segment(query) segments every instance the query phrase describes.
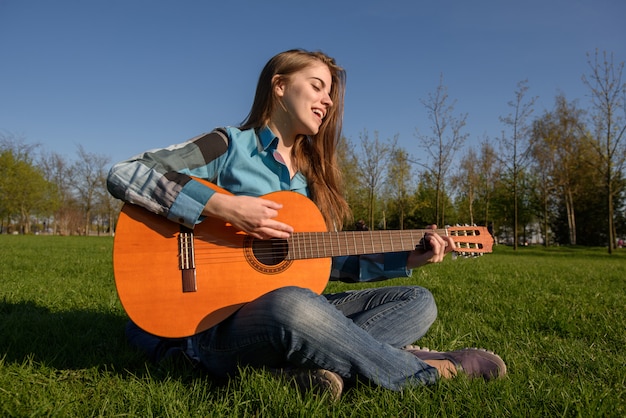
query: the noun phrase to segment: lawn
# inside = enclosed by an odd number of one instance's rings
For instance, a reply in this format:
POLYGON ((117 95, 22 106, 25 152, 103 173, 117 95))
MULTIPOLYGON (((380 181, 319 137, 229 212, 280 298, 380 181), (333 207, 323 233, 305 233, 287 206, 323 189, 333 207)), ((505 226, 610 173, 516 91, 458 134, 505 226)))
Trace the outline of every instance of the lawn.
POLYGON ((125 343, 122 330, 127 319, 116 295, 111 262, 112 238, 105 237, 0 236, 0 416, 138 416, 201 417, 216 416, 319 417, 368 416, 402 417, 421 416, 593 416, 626 417, 626 250, 617 250, 612 256, 600 248, 521 248, 515 252, 509 247, 497 246, 493 254, 473 259, 453 259, 415 271, 413 277, 372 284, 352 285, 331 283, 327 290, 415 283, 430 288, 438 302, 439 318, 420 344, 435 349, 454 349, 467 346, 487 347, 501 354, 510 369, 506 378, 491 382, 458 378, 428 387, 416 387, 400 393, 360 385, 347 391, 338 403, 294 392, 288 384, 261 371, 243 369, 241 377, 226 382, 216 381, 185 363, 149 364, 125 343))

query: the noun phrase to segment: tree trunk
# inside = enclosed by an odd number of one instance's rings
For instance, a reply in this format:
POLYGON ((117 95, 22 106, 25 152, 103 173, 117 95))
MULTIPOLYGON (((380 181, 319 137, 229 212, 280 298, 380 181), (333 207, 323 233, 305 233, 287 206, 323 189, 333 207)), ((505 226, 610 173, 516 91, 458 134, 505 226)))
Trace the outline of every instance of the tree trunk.
POLYGON ((569 235, 569 241, 570 245, 576 245, 577 240, 576 231, 576 227, 574 205, 572 191, 568 189, 565 194, 565 198, 567 218, 568 223, 569 235))

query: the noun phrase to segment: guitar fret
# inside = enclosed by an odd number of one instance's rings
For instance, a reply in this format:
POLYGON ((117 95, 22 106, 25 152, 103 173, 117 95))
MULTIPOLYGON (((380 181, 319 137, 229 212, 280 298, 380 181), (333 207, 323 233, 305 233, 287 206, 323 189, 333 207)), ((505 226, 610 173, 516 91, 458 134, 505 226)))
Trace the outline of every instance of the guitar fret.
MULTIPOLYGON (((341 238, 342 240, 342 235, 336 232, 332 234, 334 234, 334 238, 336 245, 337 249, 336 252, 337 254, 341 254, 343 246, 342 245, 341 238)), ((346 235, 344 233, 343 237, 345 238, 346 235)))
POLYGON ((323 249, 324 251, 323 240, 324 238, 322 233, 316 232, 315 235, 315 241, 316 257, 323 257, 323 249))
POLYGON ((301 258, 300 241, 299 239, 295 239, 300 237, 296 234, 293 238, 294 244, 294 253, 296 254, 295 258, 301 258))
POLYGON ((346 234, 346 238, 350 236, 351 236, 352 240, 353 247, 353 251, 358 254, 359 253, 357 247, 356 237, 354 233, 348 233, 350 234, 346 234))
POLYGON ((324 241, 326 250, 325 255, 326 256, 328 256, 328 254, 332 254, 334 250, 333 245, 332 237, 330 235, 329 237, 329 241, 327 245, 326 246, 326 241, 324 241))
MULTIPOLYGON (((372 247, 371 249, 372 253, 376 253, 377 251, 375 247, 374 246, 374 240, 372 239, 371 241, 372 247)), ((379 242, 383 242, 379 240, 383 239, 382 238, 382 236, 381 231, 378 231, 379 241, 379 242)))
POLYGON ((311 257, 315 258, 319 257, 319 243, 317 237, 317 233, 315 232, 311 234, 311 257))
POLYGON ((299 254, 300 258, 306 258, 307 254, 306 253, 306 247, 305 242, 306 238, 306 234, 301 234, 301 239, 299 242, 300 245, 299 250, 299 254))
POLYGON ((358 236, 356 232, 353 232, 355 238, 358 245, 360 246, 358 250, 359 253, 364 253, 365 251, 365 240, 364 233, 360 233, 362 234, 358 236))

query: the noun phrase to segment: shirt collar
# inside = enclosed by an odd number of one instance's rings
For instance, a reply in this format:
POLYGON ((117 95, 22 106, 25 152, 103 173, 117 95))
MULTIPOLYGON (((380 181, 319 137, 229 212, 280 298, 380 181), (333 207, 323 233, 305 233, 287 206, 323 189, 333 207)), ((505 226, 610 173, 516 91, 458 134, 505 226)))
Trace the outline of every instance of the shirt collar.
MULTIPOLYGON (((268 126, 266 126, 259 130, 258 134, 260 141, 261 146, 264 150, 268 149, 273 142, 277 141, 277 137, 271 130, 268 126)), ((276 145, 274 142, 274 147, 276 147, 276 145)))
MULTIPOLYGON (((275 149, 277 144, 278 138, 271 130, 267 125, 259 130, 257 134, 259 138, 260 146, 263 150, 267 150, 271 145, 275 149)), ((303 193, 308 196, 307 183, 306 179, 302 173, 298 171, 291 180, 292 189, 298 189, 307 190, 303 193)))

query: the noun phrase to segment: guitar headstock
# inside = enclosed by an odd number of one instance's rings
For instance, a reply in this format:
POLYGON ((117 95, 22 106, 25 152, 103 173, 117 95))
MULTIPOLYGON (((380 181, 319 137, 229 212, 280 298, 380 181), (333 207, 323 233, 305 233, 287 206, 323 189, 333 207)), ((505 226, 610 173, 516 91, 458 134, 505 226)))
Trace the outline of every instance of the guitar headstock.
POLYGON ((455 252, 461 255, 480 255, 492 252, 493 238, 486 227, 482 226, 455 226, 446 228, 447 234, 453 238, 457 247, 455 252))

